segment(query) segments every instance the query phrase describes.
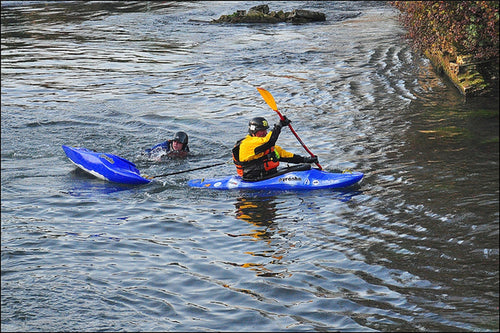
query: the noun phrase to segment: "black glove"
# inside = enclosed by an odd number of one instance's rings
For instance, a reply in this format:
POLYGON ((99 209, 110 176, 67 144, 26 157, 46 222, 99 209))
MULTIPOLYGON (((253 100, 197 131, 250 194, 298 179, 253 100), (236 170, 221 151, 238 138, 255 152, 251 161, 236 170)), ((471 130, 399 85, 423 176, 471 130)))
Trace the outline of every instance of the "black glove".
POLYGON ((286 116, 283 116, 283 119, 280 120, 280 126, 284 127, 288 126, 291 122, 286 116))
POLYGON ((304 163, 318 163, 318 158, 317 156, 314 156, 310 157, 304 157, 304 163))

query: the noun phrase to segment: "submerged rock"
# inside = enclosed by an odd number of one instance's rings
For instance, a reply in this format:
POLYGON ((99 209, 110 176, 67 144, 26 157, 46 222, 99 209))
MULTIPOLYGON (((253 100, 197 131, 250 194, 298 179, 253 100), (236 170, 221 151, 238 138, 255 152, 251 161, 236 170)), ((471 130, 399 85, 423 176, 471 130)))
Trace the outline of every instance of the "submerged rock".
POLYGON ((326 16, 324 13, 301 9, 295 9, 291 12, 275 11, 270 12, 268 4, 251 7, 247 12, 244 10, 238 10, 230 15, 222 15, 217 19, 211 21, 211 23, 278 23, 282 22, 297 23, 304 23, 320 21, 326 21, 326 16))

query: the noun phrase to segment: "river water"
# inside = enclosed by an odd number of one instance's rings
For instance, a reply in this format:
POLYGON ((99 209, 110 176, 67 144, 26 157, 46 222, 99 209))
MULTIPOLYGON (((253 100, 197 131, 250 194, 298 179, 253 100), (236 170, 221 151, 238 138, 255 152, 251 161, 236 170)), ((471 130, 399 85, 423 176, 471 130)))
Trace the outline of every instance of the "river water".
MULTIPOLYGON (((429 61, 410 48, 394 9, 381 2, 269 2, 271 10, 309 9, 326 13, 326 22, 306 24, 262 24, 216 25, 207 21, 254 6, 257 2, 90 2, 2 1, 1 176, 1 319, 2 331, 499 331, 499 136, 498 97, 464 99, 446 79, 436 74, 429 61), (230 161, 232 144, 246 134, 248 119, 262 115, 274 124, 278 119, 256 90, 260 85, 272 93, 281 112, 290 118, 295 131, 328 171, 349 169, 366 173, 361 185, 341 191, 284 192, 214 191, 186 187, 188 179, 226 175, 236 172, 232 164, 160 178, 150 184, 130 187, 101 181, 77 171, 64 154, 61 145, 73 145, 113 153, 133 161, 144 174, 155 175, 230 161), (140 152, 181 130, 188 132, 192 154, 186 160, 147 161, 140 152)), ((289 130, 283 130, 278 143, 288 151, 308 155, 289 130)))

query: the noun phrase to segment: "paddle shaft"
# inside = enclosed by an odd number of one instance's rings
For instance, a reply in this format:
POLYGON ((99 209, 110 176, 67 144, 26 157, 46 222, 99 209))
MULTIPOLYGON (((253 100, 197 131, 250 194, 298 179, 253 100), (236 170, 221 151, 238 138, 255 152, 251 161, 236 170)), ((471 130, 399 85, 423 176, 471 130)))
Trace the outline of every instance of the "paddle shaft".
MULTIPOLYGON (((288 126, 292 132, 299 142, 308 153, 313 157, 314 157, 314 155, 308 148, 300 138, 293 128, 292 127, 290 123, 288 126)), ((279 116, 282 121, 284 118, 284 117, 278 110, 274 110, 279 116)), ((319 163, 320 162, 315 162, 315 163, 321 171, 323 169, 319 163)))
MULTIPOLYGON (((277 106, 272 95, 266 90, 262 88, 258 87, 260 88, 257 88, 268 105, 277 113, 281 120, 283 120, 284 116, 278 111, 277 106)), ((308 148, 300 138, 293 128, 292 128, 291 124, 288 124, 288 126, 292 132, 299 142, 308 153, 313 157, 315 156, 308 148)), ((319 163, 320 162, 315 162, 315 163, 321 171, 323 169, 319 163)))
POLYGON ((211 165, 195 168, 181 171, 163 174, 155 176, 152 176, 150 177, 151 179, 161 177, 179 174, 194 171, 209 168, 221 165, 226 164, 226 162, 220 162, 222 163, 218 163, 211 165))

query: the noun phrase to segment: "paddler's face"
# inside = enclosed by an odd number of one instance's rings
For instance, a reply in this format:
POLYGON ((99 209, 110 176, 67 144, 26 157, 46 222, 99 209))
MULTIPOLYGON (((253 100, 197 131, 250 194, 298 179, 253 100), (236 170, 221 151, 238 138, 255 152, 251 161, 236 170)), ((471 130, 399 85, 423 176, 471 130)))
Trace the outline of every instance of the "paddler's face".
POLYGON ((183 144, 182 143, 177 141, 173 141, 172 143, 172 147, 174 151, 181 151, 183 147, 183 144))
POLYGON ((257 137, 265 137, 267 134, 267 130, 265 129, 263 130, 257 131, 254 135, 257 137))

